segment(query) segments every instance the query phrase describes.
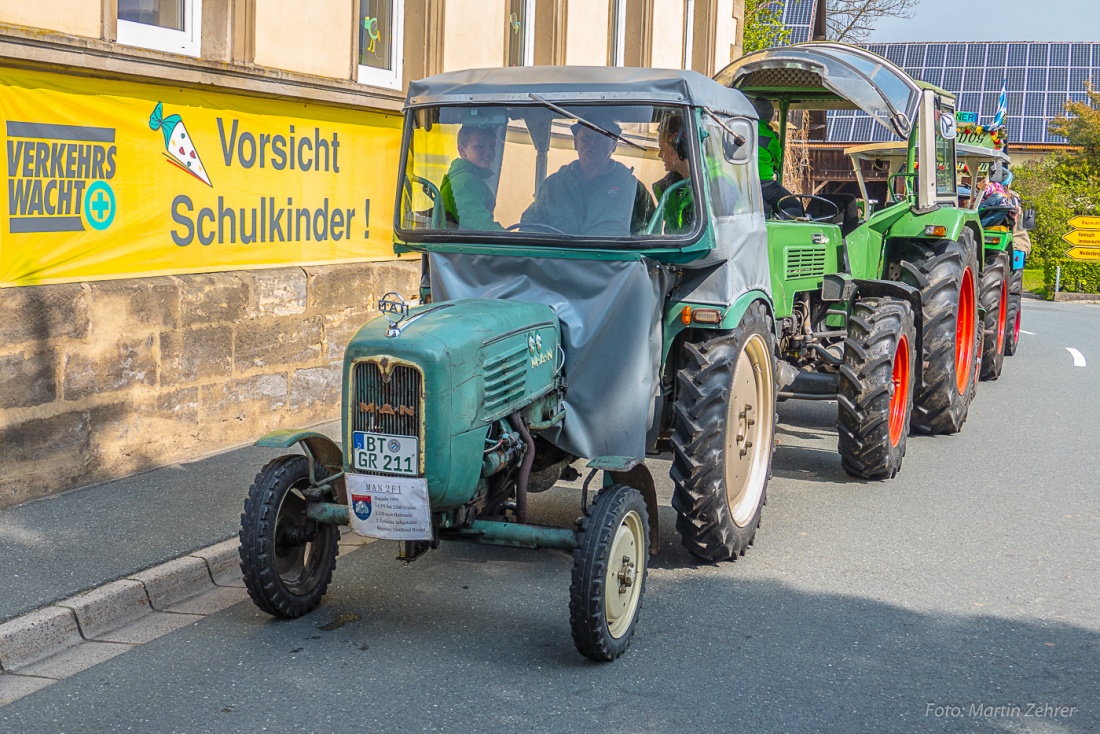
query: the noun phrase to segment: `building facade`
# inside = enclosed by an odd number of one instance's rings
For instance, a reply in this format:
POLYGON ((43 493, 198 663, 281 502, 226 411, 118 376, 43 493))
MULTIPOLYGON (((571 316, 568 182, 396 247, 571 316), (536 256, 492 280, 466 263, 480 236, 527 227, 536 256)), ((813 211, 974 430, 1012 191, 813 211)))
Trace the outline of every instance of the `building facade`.
POLYGON ((342 349, 386 291, 416 294, 419 260, 394 257, 390 244, 404 91, 411 80, 462 68, 539 64, 616 65, 691 68, 710 75, 739 54, 743 0, 233 0, 0 0, 0 103, 8 177, 0 233, 0 507, 247 443, 268 429, 317 423, 338 417, 342 349))

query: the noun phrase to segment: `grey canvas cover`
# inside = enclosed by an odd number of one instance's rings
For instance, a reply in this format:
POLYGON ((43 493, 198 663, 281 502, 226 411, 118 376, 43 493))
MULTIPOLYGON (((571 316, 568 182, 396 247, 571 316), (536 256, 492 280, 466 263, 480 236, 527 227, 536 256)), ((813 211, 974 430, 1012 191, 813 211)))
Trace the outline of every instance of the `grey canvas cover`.
POLYGON ((560 319, 565 356, 566 417, 563 423, 541 434, 558 447, 579 457, 622 456, 644 459, 648 426, 656 419, 654 405, 658 393, 662 338, 661 322, 664 300, 670 286, 668 272, 652 260, 589 260, 430 253, 431 284, 434 301, 483 297, 549 305, 560 319))
POLYGON ((444 73, 409 84, 407 107, 447 104, 511 104, 532 100, 532 94, 554 101, 569 100, 575 102, 596 103, 600 102, 675 103, 706 107, 716 112, 755 118, 756 113, 744 96, 695 71, 621 67, 550 66, 526 66, 500 69, 474 69, 444 73))

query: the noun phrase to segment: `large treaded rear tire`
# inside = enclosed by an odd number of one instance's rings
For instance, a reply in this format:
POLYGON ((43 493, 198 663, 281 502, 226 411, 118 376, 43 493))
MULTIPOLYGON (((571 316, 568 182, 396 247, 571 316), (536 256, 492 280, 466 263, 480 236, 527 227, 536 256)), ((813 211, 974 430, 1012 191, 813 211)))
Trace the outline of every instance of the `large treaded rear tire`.
POLYGON ((997 380, 1002 372, 1005 344, 1005 333, 1009 308, 1009 285, 1010 263, 1006 252, 998 252, 988 258, 985 269, 981 276, 980 303, 985 312, 982 331, 983 335, 982 358, 980 380, 997 380))
POLYGON ((622 485, 611 485, 600 490, 590 509, 581 520, 571 580, 570 597, 570 624, 575 647, 583 656, 596 661, 611 661, 622 655, 629 645, 635 630, 648 571, 649 527, 648 513, 644 499, 638 490, 622 485))
POLYGON ((1022 309, 1022 285, 1023 273, 1022 269, 1013 272, 1009 280, 1009 289, 1008 312, 1005 328, 1005 347, 1004 352, 1007 357, 1015 354, 1019 343, 1022 309))
POLYGON ((677 513, 677 527, 687 551, 704 560, 714 562, 736 559, 753 542, 765 497, 774 439, 775 417, 775 348, 770 319, 763 305, 757 301, 748 308, 737 330, 716 333, 704 342, 684 344, 684 366, 677 374, 679 392, 673 407, 673 462, 670 474, 675 486, 672 504, 677 513))
POLYGON ((848 474, 867 479, 892 478, 901 468, 911 416, 916 334, 911 306, 906 301, 890 298, 864 298, 853 305, 838 386, 838 447, 843 468, 848 474))
POLYGON ((964 424, 973 392, 971 382, 976 376, 981 331, 977 327, 977 258, 973 235, 969 229, 963 228, 959 241, 914 242, 906 262, 902 263, 902 281, 921 290, 923 323, 922 346, 923 380, 915 389, 911 428, 924 434, 949 434, 958 432, 964 424), (963 330, 969 331, 969 339, 960 338, 963 330))
POLYGON ((308 459, 303 455, 288 455, 274 459, 261 469, 250 488, 241 519, 239 552, 244 583, 253 602, 264 612, 282 618, 298 618, 316 608, 330 583, 338 551, 338 530, 335 525, 318 523, 305 517, 306 502, 302 492, 309 487, 308 459))

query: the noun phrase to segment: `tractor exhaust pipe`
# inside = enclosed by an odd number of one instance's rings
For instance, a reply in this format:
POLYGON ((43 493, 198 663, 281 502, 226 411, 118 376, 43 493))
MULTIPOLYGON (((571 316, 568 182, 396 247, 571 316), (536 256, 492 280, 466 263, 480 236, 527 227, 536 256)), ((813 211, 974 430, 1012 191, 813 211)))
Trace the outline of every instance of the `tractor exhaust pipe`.
POLYGON ((510 423, 521 436, 526 446, 526 449, 517 480, 516 495, 516 515, 518 523, 525 523, 527 518, 527 505, 528 483, 534 459, 534 446, 532 437, 522 419, 518 415, 514 414, 508 418, 510 423))

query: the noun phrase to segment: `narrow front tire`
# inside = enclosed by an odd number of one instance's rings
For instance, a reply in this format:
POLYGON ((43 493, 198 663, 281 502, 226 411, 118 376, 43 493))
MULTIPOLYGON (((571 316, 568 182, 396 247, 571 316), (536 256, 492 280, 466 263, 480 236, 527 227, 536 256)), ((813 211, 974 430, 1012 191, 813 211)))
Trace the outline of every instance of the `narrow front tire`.
POLYGON ((649 522, 645 501, 638 490, 621 485, 612 485, 601 490, 581 522, 578 538, 579 545, 575 551, 570 593, 570 618, 573 640, 578 651, 587 658, 598 661, 611 661, 622 655, 629 645, 635 630, 648 570, 649 522))

